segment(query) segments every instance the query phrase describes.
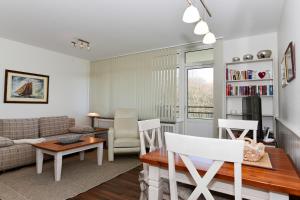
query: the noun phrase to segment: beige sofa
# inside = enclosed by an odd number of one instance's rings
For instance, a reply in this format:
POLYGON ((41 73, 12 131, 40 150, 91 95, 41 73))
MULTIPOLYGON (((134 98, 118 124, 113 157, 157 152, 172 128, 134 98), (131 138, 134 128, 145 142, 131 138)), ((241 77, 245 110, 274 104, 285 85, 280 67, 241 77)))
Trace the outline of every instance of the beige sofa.
MULTIPOLYGON (((46 140, 53 140, 57 139, 61 137, 71 136, 77 133, 69 133, 69 128, 75 126, 75 119, 64 116, 60 116, 58 117, 45 117, 39 118, 17 119, 0 119, 0 136, 6 138, 13 140, 21 139, 46 138, 46 140)), ((14 145, 4 147, 0 147, 0 171, 35 163, 35 149, 32 145, 28 144, 12 144, 14 145)))

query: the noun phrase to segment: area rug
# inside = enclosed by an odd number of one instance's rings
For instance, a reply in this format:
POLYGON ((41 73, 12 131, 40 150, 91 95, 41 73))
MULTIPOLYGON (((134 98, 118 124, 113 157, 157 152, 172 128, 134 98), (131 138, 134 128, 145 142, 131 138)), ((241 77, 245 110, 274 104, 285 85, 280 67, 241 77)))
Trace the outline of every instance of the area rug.
POLYGON ((37 176, 35 166, 24 167, 20 169, 4 173, 5 174, 0 175, 0 200, 64 200, 68 198, 73 197, 94 187, 134 168, 140 165, 140 163, 137 156, 117 156, 114 162, 107 162, 107 152, 104 150, 104 158, 102 166, 97 166, 96 151, 86 153, 84 161, 79 161, 79 155, 77 155, 63 159, 61 182, 54 182, 53 161, 45 162, 43 168, 43 173, 37 176))

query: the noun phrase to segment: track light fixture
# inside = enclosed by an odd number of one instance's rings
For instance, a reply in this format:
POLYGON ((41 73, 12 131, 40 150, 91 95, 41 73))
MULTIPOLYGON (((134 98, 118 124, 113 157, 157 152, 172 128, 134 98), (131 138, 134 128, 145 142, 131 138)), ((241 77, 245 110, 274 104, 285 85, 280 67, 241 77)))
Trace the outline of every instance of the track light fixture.
POLYGON ((82 39, 78 39, 80 38, 76 39, 75 41, 71 41, 71 43, 74 48, 85 49, 90 50, 90 42, 86 41, 82 39))
MULTIPOLYGON (((201 18, 198 9, 192 4, 192 0, 187 0, 188 4, 188 6, 184 12, 182 19, 185 23, 194 23, 198 21, 194 29, 194 34, 199 35, 205 35, 203 39, 203 43, 206 44, 212 44, 216 42, 216 38, 214 34, 211 32, 210 31, 207 22, 206 22, 202 19, 201 18)), ((203 1, 204 0, 200 0, 201 3, 203 7, 207 13, 210 18, 212 16, 210 12, 207 7, 203 1)))

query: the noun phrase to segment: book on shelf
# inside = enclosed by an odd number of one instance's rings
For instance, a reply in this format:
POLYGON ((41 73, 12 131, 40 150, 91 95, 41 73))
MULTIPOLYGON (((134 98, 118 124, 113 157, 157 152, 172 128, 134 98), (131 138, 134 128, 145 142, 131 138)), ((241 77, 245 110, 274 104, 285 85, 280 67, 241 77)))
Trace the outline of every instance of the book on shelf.
POLYGON ((256 85, 240 86, 231 84, 227 84, 226 87, 226 96, 253 96, 257 95, 262 96, 272 96, 273 94, 273 85, 256 85))
POLYGON ((252 70, 235 70, 226 68, 226 80, 251 80, 255 77, 256 71, 252 70))

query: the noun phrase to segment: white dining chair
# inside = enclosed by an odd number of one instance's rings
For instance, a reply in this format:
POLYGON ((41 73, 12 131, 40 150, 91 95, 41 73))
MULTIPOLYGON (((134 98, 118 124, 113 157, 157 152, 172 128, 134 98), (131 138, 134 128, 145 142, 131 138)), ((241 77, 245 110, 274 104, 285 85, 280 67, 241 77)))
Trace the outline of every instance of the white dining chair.
MULTIPOLYGON (((151 152, 159 148, 162 148, 163 144, 162 143, 161 130, 160 119, 150 119, 152 120, 148 120, 138 121, 138 126, 140 138, 140 141, 141 155, 143 155, 147 153, 147 147, 149 147, 149 152, 151 152)), ((148 175, 148 166, 147 164, 143 164, 143 167, 144 173, 147 177, 148 175)))
MULTIPOLYGON (((160 148, 164 147, 162 137, 160 119, 150 119, 152 120, 147 120, 139 121, 138 124, 139 131, 140 135, 141 151, 141 155, 143 155, 147 153, 147 149, 149 150, 148 153, 156 150, 160 148)), ((149 165, 145 163, 143 163, 143 170, 140 172, 139 177, 140 187, 141 191, 140 200, 143 200, 148 199, 147 197, 149 182, 148 184, 149 178, 149 165)), ((163 198, 164 200, 168 200, 170 198, 169 195, 170 193, 168 180, 164 179, 162 182, 163 198)), ((178 192, 179 190, 179 195, 178 195, 180 199, 187 199, 186 196, 191 193, 191 189, 186 187, 182 184, 179 187, 178 192)))
POLYGON ((257 135, 258 121, 250 120, 241 120, 223 119, 218 119, 219 135, 220 140, 222 137, 223 128, 224 130, 225 128, 227 132, 231 138, 231 139, 235 140, 236 139, 244 139, 244 138, 250 130, 253 131, 253 139, 255 143, 257 140, 257 135), (232 133, 232 129, 241 130, 243 130, 242 134, 237 138, 235 136, 233 132, 232 133))
MULTIPOLYGON (((160 119, 150 119, 152 120, 148 120, 138 121, 138 126, 140 138, 140 145, 141 153, 139 154, 143 155, 147 153, 147 148, 149 148, 149 152, 151 152, 159 148, 162 148, 163 144, 162 143, 161 130, 160 119)), ((149 176, 149 168, 148 164, 144 163, 143 164, 143 169, 140 173, 139 175, 140 187, 141 191, 140 200, 147 199, 148 179, 149 179, 148 174, 149 176)))
POLYGON ((206 138, 169 133, 165 133, 166 146, 168 153, 168 161, 169 179, 171 200, 178 200, 177 191, 177 184, 175 164, 175 154, 178 154, 182 160, 196 184, 196 188, 191 194, 188 200, 197 200, 202 193, 206 199, 210 200, 214 199, 208 188, 209 183, 211 182, 213 178, 222 166, 224 162, 230 162, 234 163, 234 190, 235 200, 241 200, 242 182, 241 165, 243 158, 244 140, 230 140, 210 138, 206 138), (200 176, 193 162, 190 158, 190 156, 212 160, 212 164, 203 177, 200 176))

